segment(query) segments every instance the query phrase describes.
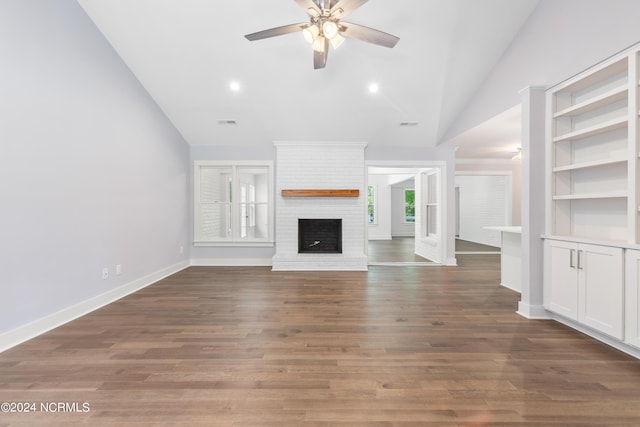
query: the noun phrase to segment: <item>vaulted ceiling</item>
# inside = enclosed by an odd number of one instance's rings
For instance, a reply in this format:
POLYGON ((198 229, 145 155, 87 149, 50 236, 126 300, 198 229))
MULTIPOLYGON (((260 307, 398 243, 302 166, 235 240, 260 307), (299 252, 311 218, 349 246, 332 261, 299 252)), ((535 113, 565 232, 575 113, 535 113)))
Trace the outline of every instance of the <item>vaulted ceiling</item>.
POLYGON ((343 20, 378 29, 400 37, 398 44, 391 49, 348 38, 338 49, 330 51, 326 68, 314 71, 312 49, 298 33, 250 42, 244 38, 245 34, 283 25, 308 21, 307 14, 292 0, 265 1, 179 0, 78 0, 107 39, 190 145, 251 146, 271 143, 276 140, 302 140, 365 141, 372 145, 414 147, 435 146, 497 62, 537 4, 536 0, 369 0, 343 20), (368 89, 372 82, 380 86, 378 92, 372 94, 368 89), (239 83, 239 91, 230 90, 231 81, 239 83))

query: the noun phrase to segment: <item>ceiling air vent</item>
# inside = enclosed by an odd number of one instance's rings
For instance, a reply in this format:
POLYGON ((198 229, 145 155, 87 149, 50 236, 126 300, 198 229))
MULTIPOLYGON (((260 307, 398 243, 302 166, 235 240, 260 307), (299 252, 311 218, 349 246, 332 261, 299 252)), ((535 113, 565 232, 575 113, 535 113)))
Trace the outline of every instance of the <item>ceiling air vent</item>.
POLYGON ((235 125, 237 124, 236 120, 219 120, 217 121, 219 125, 235 125))
POLYGON ((402 121, 404 122, 400 122, 400 126, 417 126, 419 122, 415 121, 402 121))

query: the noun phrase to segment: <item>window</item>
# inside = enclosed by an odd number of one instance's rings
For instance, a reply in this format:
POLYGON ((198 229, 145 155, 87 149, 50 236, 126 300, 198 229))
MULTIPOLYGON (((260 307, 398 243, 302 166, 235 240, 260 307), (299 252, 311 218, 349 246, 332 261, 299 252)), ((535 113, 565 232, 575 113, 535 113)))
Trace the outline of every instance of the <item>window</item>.
POLYGON ((203 246, 220 244, 241 245, 269 244, 273 242, 273 203, 272 198, 273 167, 271 162, 233 162, 195 161, 194 169, 194 244, 203 246))
POLYGON ((426 208, 426 237, 434 237, 437 235, 438 219, 437 212, 438 214, 438 208, 437 173, 433 173, 428 175, 427 176, 427 194, 426 201, 427 199, 426 208))
POLYGON ((410 223, 415 223, 415 190, 411 189, 405 189, 404 193, 405 195, 405 222, 410 223))
POLYGON ((367 211, 368 215, 367 216, 368 224, 377 224, 376 211, 376 190, 375 186, 368 186, 367 195, 367 211))

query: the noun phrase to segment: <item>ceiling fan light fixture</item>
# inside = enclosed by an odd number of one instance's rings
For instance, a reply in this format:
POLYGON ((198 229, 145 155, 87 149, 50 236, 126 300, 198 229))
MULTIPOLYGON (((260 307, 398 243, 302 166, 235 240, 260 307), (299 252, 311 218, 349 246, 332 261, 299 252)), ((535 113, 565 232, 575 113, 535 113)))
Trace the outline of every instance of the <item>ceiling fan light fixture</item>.
POLYGON ((308 43, 311 45, 319 34, 319 30, 317 26, 318 25, 310 25, 302 30, 303 36, 308 43))
POLYGON ((340 34, 336 34, 333 38, 330 39, 330 41, 334 49, 336 49, 343 43, 345 39, 340 34))
POLYGON ((338 28, 337 24, 333 21, 329 20, 327 20, 323 22, 322 27, 324 37, 325 37, 331 40, 332 39, 338 35, 338 28))
POLYGON ((308 8, 307 10, 308 16, 309 14, 312 18, 316 18, 320 16, 320 14, 318 10, 314 8, 308 8))

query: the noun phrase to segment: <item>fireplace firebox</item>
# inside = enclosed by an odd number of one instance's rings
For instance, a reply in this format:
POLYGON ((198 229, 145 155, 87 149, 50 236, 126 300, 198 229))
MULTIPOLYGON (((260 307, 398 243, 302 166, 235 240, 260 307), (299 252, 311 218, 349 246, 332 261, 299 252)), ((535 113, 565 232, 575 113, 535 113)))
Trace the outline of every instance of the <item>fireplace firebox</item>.
POLYGON ((298 219, 298 253, 331 253, 342 254, 342 219, 298 219))

